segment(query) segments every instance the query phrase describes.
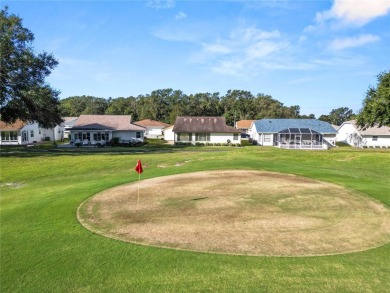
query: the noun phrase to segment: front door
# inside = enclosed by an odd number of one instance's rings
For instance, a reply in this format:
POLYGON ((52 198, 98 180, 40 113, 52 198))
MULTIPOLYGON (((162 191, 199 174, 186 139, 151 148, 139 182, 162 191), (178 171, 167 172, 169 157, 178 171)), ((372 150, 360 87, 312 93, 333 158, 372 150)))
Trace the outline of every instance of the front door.
POLYGON ((28 135, 27 131, 23 131, 22 134, 22 142, 27 142, 28 140, 28 135))

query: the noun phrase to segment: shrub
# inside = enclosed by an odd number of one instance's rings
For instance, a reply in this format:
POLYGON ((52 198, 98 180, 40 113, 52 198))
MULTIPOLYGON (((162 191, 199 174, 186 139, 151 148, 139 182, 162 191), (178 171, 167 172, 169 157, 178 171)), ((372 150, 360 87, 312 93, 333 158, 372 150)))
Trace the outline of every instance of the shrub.
POLYGON ((113 146, 118 146, 119 144, 120 139, 117 137, 115 137, 110 140, 110 145, 113 146))

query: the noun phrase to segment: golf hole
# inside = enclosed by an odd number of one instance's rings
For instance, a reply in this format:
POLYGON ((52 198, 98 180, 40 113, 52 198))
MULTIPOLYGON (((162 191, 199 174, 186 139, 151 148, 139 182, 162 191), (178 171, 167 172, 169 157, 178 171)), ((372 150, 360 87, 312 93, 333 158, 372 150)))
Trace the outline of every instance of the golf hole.
POLYGON ((135 183, 118 186, 99 193, 84 202, 78 209, 79 221, 88 229, 108 237, 139 244, 168 248, 213 253, 273 256, 307 256, 340 254, 365 250, 383 245, 390 241, 390 210, 380 203, 355 191, 333 184, 294 175, 270 172, 238 170, 224 170, 189 173, 143 180, 135 183), (138 204, 138 187, 140 192, 140 196, 138 204))

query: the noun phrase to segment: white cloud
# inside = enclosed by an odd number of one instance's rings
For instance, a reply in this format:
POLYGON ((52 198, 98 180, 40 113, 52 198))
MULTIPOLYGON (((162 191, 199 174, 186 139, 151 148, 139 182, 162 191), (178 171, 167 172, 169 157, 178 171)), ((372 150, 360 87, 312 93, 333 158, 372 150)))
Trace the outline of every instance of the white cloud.
POLYGON ((245 49, 247 58, 250 60, 261 59, 281 50, 289 45, 286 43, 280 42, 260 41, 249 46, 245 49))
POLYGON ((331 9, 317 14, 316 19, 318 23, 322 23, 333 19, 339 20, 344 23, 349 24, 355 25, 362 26, 366 24, 376 18, 388 14, 390 11, 390 0, 360 0, 356 1, 348 0, 335 0, 331 9))
POLYGON ((181 11, 175 15, 175 19, 178 20, 179 20, 183 19, 187 17, 187 13, 186 15, 185 13, 181 11))
POLYGON ((267 39, 274 38, 279 38, 280 36, 280 32, 276 30, 270 32, 262 30, 252 26, 252 27, 245 28, 241 28, 231 32, 230 34, 230 38, 233 39, 239 39, 244 42, 250 42, 267 39))
POLYGON ((207 53, 214 54, 227 54, 232 52, 232 49, 228 47, 217 43, 215 44, 205 44, 207 43, 203 44, 203 51, 207 53))
POLYGON ((280 31, 265 31, 252 26, 250 27, 241 27, 230 32, 227 38, 221 39, 220 37, 217 41, 202 44, 202 51, 193 59, 199 62, 210 63, 212 64, 211 68, 214 72, 238 76, 252 71, 257 66, 261 66, 261 62, 275 54, 277 54, 290 46, 287 41, 282 41, 280 31))
POLYGON ((378 36, 370 34, 366 34, 355 37, 339 38, 334 39, 329 45, 329 49, 334 50, 340 50, 362 46, 366 44, 373 43, 379 41, 380 39, 378 36))
POLYGON ((151 0, 147 2, 146 5, 148 7, 156 9, 166 9, 174 7, 174 1, 172 0, 151 0))

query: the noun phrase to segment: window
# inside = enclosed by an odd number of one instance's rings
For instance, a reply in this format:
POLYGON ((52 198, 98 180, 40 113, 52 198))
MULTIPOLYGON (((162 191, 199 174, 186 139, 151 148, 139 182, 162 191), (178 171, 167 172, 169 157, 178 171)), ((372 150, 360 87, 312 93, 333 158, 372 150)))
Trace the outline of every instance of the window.
POLYGON ((372 141, 378 141, 378 136, 373 136, 372 139, 372 141))
POLYGON ((39 129, 39 134, 41 134, 41 129, 39 129))
POLYGON ((207 133, 196 133, 195 136, 195 140, 198 141, 210 141, 210 135, 209 133, 205 134, 207 133))
POLYGON ((82 135, 82 140, 90 140, 90 133, 88 132, 83 132, 82 135))
POLYGON ((264 135, 264 142, 271 142, 272 140, 272 135, 266 135, 268 134, 264 135))
POLYGON ((17 141, 17 132, 10 131, 12 132, 1 132, 1 140, 4 141, 17 141))
POLYGON ((136 132, 136 138, 141 138, 141 132, 136 132))
POLYGON ((34 131, 32 129, 30 132, 31 138, 35 137, 34 136, 34 131))
POLYGON ((178 133, 177 136, 177 140, 180 141, 192 141, 192 133, 178 133))
POLYGON ((238 140, 238 138, 239 134, 235 133, 233 135, 233 140, 238 140))
POLYGON ((75 140, 80 139, 81 141, 82 137, 82 133, 81 132, 77 132, 75 133, 74 134, 74 138, 75 140))

